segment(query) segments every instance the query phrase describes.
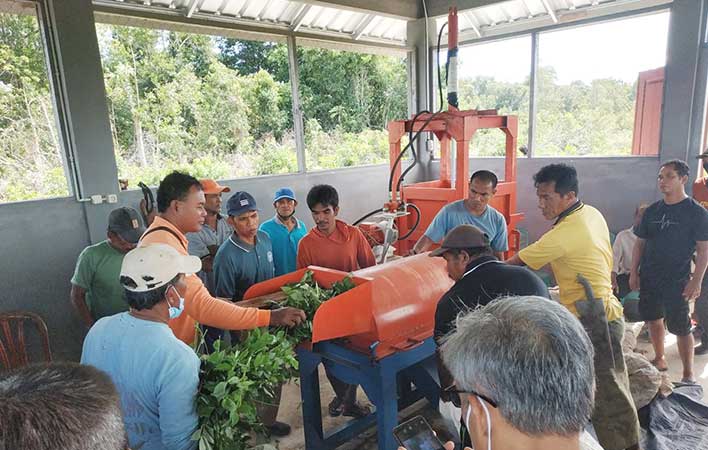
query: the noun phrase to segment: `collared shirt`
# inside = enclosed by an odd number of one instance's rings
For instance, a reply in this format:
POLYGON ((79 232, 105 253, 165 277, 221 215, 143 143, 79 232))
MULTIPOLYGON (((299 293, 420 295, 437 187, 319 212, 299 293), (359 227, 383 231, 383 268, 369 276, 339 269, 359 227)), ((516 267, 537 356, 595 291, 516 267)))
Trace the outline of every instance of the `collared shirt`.
MULTIPOLYGON (((210 254, 208 246, 214 246, 219 247, 222 243, 226 241, 233 232, 225 217, 217 214, 216 230, 213 229, 205 223, 202 227, 200 231, 196 232, 187 233, 186 236, 189 242, 188 247, 189 254, 202 258, 210 254)), ((213 270, 209 272, 202 270, 196 274, 203 282, 211 294, 216 296, 213 270)))
POLYGON ((325 235, 314 226, 300 242, 298 250, 297 263, 297 268, 302 268, 312 265, 348 272, 354 271, 376 265, 376 261, 370 245, 359 228, 349 225, 337 218, 335 231, 330 235, 325 235))
MULTIPOLYGON (((207 325, 226 330, 244 330, 268 325, 270 321, 270 311, 253 308, 243 308, 213 297, 196 274, 185 276, 186 289, 184 313, 175 319, 170 320, 169 325, 176 337, 186 343, 191 344, 195 336, 195 321, 207 325)), ((140 241, 140 245, 158 243, 170 245, 183 255, 187 255, 188 242, 183 233, 170 222, 157 215, 140 241)))
POLYGON ((260 229, 268 234, 272 242, 275 271, 275 275, 278 276, 295 271, 298 246, 301 239, 308 233, 304 223, 293 216, 295 223, 295 227, 291 230, 284 224, 276 214, 274 217, 264 222, 260 225, 260 229))
POLYGON ((244 293, 254 284, 273 278, 274 271, 272 247, 270 239, 264 231, 257 231, 255 246, 240 240, 234 232, 220 247, 215 257, 214 268, 216 294, 220 297, 238 301, 242 300, 244 293))
POLYGON ((498 297, 513 295, 532 295, 550 298, 547 287, 541 279, 527 268, 505 264, 492 255, 479 257, 469 263, 462 278, 455 283, 443 296, 438 303, 435 315, 435 340, 439 343, 441 339, 455 329, 455 321, 459 314, 487 304, 498 297))
POLYGON ((466 224, 470 224, 476 226, 486 233, 490 241, 490 244, 494 251, 499 252, 503 252, 508 250, 508 241, 506 220, 502 214, 491 206, 487 206, 484 212, 479 216, 471 214, 464 204, 464 200, 459 200, 444 206, 437 214, 424 233, 426 237, 435 242, 439 242, 454 228, 459 225, 466 224))
POLYGON ((595 297, 603 300, 608 322, 622 317, 622 306, 612 293, 611 274, 613 259, 608 227, 604 218, 598 210, 586 204, 574 204, 569 214, 565 214, 553 227, 536 242, 519 251, 519 258, 532 269, 537 270, 547 264, 551 265, 554 276, 560 288, 560 302, 574 314, 578 315, 575 305, 576 301, 586 299, 585 291, 577 281, 577 275, 581 274, 589 281, 595 297))
POLYGON ((632 255, 635 242, 636 244, 637 237, 634 233, 632 228, 620 231, 617 235, 613 244, 613 272, 619 274, 628 274, 631 272, 632 264, 632 255))

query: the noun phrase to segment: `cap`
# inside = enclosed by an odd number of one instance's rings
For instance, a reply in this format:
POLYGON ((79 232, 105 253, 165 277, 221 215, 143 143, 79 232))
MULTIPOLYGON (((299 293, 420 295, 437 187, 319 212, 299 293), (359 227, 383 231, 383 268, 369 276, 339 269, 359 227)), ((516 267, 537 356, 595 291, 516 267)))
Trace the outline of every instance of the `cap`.
POLYGON ((220 185, 215 181, 211 179, 200 179, 199 181, 202 187, 204 194, 220 194, 224 192, 229 192, 232 190, 228 186, 224 186, 220 185))
POLYGON ((429 256, 440 256, 449 250, 454 249, 459 249, 490 246, 490 241, 486 233, 476 226, 467 224, 463 224, 452 229, 445 237, 440 247, 429 254, 429 256))
POLYGON ((290 188, 288 187, 285 187, 278 189, 275 194, 275 196, 273 202, 274 203, 284 198, 294 200, 292 201, 297 201, 295 195, 294 191, 290 188))
POLYGON ((227 206, 227 214, 230 216, 237 216, 248 211, 257 211, 258 209, 255 199, 248 192, 240 191, 235 193, 228 199, 227 206))
POLYGON ((699 159, 708 158, 708 149, 705 150, 705 151, 695 158, 699 159))
POLYGON ((134 249, 127 253, 123 259, 120 275, 121 285, 126 289, 133 292, 147 292, 163 286, 172 280, 179 274, 192 274, 201 270, 201 260, 195 256, 181 254, 174 248, 166 244, 148 244, 134 249))
POLYGON ((142 220, 139 213, 135 209, 128 207, 122 207, 111 211, 108 220, 108 230, 115 233, 128 242, 133 244, 137 243, 142 235, 145 231, 145 228, 142 224, 142 220))

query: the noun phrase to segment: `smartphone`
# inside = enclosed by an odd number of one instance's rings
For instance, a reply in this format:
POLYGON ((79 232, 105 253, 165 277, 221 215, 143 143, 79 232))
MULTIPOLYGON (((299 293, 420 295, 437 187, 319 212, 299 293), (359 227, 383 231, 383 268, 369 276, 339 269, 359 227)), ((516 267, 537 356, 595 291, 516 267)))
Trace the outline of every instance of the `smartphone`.
POLYGON ((444 450, 443 444, 438 440, 428 422, 421 416, 417 416, 393 428, 393 433, 400 445, 408 450, 444 450))

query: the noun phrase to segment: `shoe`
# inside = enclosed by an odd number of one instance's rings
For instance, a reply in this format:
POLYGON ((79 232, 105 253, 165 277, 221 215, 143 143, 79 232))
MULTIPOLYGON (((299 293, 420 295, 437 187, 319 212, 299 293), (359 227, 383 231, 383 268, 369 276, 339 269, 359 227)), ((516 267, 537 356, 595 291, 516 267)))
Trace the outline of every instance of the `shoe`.
POLYGON ((285 423, 276 421, 271 425, 266 427, 270 435, 278 437, 281 437, 289 435, 291 431, 291 426, 285 423))
POLYGON ((333 417, 337 417, 341 415, 343 411, 342 403, 343 403, 341 399, 339 397, 335 397, 329 404, 328 407, 328 411, 330 416, 333 417))
POLYGON ((352 405, 348 405, 343 407, 342 414, 348 417, 360 418, 368 415, 371 413, 371 409, 367 406, 362 405, 357 402, 352 405))
POLYGON ((708 345, 705 343, 703 343, 697 347, 694 348, 694 354, 697 355, 703 355, 708 354, 708 345))

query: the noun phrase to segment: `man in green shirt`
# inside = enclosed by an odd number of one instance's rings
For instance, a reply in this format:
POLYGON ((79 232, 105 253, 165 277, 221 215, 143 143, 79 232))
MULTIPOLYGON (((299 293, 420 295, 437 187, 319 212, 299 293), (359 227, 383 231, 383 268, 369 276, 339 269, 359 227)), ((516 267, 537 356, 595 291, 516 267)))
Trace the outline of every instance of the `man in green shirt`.
POLYGON ((91 327, 95 321, 103 317, 113 315, 127 310, 128 306, 123 297, 123 288, 119 281, 121 265, 125 254, 134 248, 145 230, 138 212, 132 208, 123 207, 114 210, 110 213, 108 222, 107 239, 84 249, 79 256, 74 274, 71 280, 71 301, 87 327, 91 327))

